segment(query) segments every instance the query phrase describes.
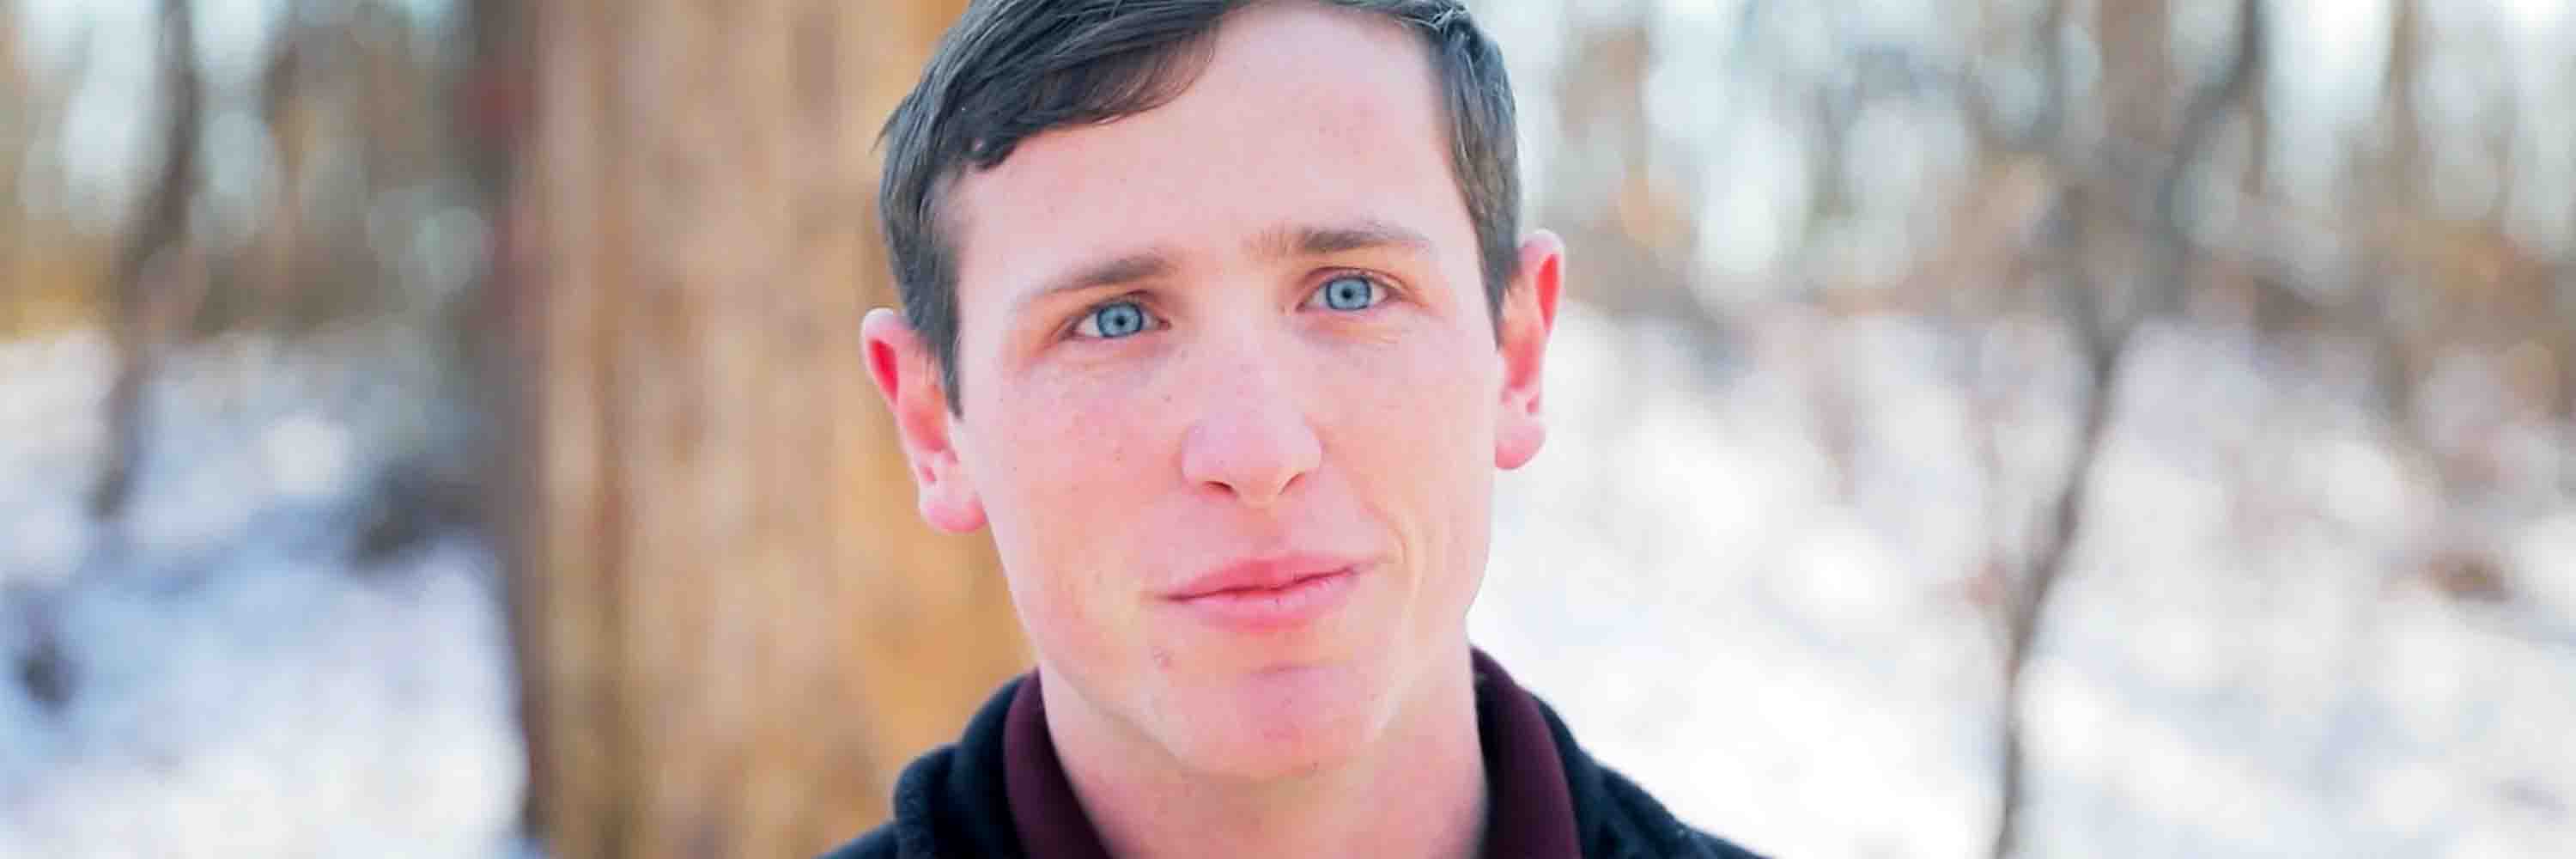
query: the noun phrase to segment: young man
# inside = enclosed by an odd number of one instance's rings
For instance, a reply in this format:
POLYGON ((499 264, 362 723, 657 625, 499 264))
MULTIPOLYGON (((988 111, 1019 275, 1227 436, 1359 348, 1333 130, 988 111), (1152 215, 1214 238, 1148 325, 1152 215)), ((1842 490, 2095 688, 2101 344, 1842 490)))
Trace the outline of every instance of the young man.
POLYGON ((1485 570, 1495 470, 1525 464, 1541 447, 1541 374, 1564 262, 1558 238, 1520 231, 1512 100, 1499 55, 1454 0, 978 0, 942 42, 922 81, 888 124, 882 207, 906 313, 876 310, 864 322, 866 360, 895 416, 928 522, 951 532, 989 527, 1038 667, 996 694, 956 743, 919 759, 899 779, 892 822, 831 854, 846 857, 1727 857, 1750 855, 1683 825, 1630 782, 1588 758, 1553 714, 1465 640, 1465 616, 1485 570))

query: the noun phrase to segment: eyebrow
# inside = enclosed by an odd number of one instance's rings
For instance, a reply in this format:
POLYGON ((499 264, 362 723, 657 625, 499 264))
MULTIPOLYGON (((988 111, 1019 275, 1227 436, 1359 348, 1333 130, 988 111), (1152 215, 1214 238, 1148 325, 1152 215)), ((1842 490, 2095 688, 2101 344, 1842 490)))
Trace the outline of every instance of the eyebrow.
MULTIPOLYGON (((1374 219, 1340 224, 1283 225, 1265 230, 1251 239, 1248 246, 1257 257, 1274 260, 1322 256, 1372 249, 1395 249, 1424 254, 1432 249, 1432 241, 1417 231, 1374 219)), ((1065 293, 1134 283, 1168 276, 1178 268, 1172 254, 1162 249, 1149 249, 1084 265, 1046 282, 1044 286, 1025 295, 1016 305, 1022 309, 1045 298, 1065 293)))
POLYGON ((1264 231, 1252 240, 1251 247, 1255 254, 1271 260, 1301 256, 1322 256, 1353 251, 1390 248, 1420 253, 1431 250, 1431 241, 1418 232, 1395 224, 1373 220, 1363 220, 1344 224, 1283 226, 1264 231))
POLYGON ((1170 255, 1160 250, 1147 250, 1090 264, 1048 281, 1045 286, 1024 296, 1017 304, 1022 308, 1047 297, 1063 293, 1138 282, 1168 275, 1175 267, 1170 255))

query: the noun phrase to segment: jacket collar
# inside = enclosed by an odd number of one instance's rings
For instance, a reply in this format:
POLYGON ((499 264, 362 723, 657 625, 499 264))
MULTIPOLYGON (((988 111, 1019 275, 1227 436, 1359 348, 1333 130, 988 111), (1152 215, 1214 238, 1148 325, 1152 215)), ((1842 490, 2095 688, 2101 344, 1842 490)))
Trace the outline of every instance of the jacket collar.
MULTIPOLYGON (((1475 676, 1477 724, 1489 788, 1484 856, 1523 857, 1580 857, 1576 809, 1570 790, 1566 762, 1542 705, 1481 650, 1472 653, 1475 676)), ((1010 701, 1001 719, 1001 766, 1013 833, 1032 859, 1111 859, 1080 805, 1045 727, 1043 679, 1033 670, 1004 693, 1010 701)))

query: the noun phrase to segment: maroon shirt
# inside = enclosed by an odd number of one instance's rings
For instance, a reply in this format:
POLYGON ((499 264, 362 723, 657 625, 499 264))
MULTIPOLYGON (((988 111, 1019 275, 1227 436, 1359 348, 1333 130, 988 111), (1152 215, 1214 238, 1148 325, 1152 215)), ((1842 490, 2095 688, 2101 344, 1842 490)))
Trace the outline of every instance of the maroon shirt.
MULTIPOLYGON (((1574 807, 1560 753, 1538 702, 1480 649, 1473 653, 1479 738, 1485 764, 1489 802, 1483 850, 1484 856, 1580 859, 1574 807)), ((1111 859, 1079 803, 1054 748, 1045 721, 1040 676, 1033 670, 1014 694, 1003 727, 1004 772, 1011 819, 1022 844, 1033 859, 1111 859)))

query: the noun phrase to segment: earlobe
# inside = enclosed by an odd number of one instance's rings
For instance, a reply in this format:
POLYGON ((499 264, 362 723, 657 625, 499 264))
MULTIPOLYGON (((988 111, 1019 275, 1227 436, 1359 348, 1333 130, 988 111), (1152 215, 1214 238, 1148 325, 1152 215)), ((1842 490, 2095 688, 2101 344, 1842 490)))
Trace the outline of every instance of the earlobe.
POLYGON ((949 486, 922 489, 918 504, 920 515, 931 526, 945 532, 961 534, 970 533, 983 528, 986 523, 984 512, 977 497, 969 490, 956 486, 952 482, 949 486))
POLYGON ((945 393, 927 346, 895 310, 880 308, 870 311, 863 321, 862 336, 868 370, 893 416, 898 438, 916 483, 920 515, 934 528, 957 533, 971 532, 984 526, 984 513, 955 446, 956 427, 945 393))
POLYGON ((1504 304, 1498 344, 1503 366, 1500 407, 1497 413, 1495 463, 1498 468, 1516 469, 1533 459, 1546 438, 1541 406, 1546 345, 1552 331, 1561 287, 1564 250, 1561 240, 1552 233, 1536 230, 1520 246, 1519 274, 1509 288, 1504 304))

